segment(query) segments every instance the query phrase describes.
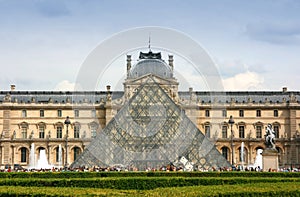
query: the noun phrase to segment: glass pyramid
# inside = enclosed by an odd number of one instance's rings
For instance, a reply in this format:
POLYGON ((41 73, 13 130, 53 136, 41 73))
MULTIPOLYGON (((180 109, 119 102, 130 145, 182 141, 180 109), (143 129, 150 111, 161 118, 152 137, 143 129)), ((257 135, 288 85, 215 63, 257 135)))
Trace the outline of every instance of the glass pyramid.
POLYGON ((97 166, 105 167, 121 165, 129 169, 145 170, 147 168, 159 168, 170 164, 179 165, 184 165, 189 164, 189 166, 195 169, 208 169, 222 167, 229 167, 230 165, 226 159, 221 155, 207 137, 205 137, 202 133, 185 114, 183 110, 173 102, 173 101, 168 95, 150 75, 145 83, 141 85, 135 94, 119 111, 115 116, 107 125, 86 148, 80 156, 72 163, 70 167, 74 168, 82 166, 90 167, 97 166))

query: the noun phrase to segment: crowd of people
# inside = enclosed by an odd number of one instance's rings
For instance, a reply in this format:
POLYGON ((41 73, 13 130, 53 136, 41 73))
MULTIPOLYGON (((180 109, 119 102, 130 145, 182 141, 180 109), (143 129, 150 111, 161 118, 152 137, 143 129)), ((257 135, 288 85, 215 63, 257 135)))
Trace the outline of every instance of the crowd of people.
MULTIPOLYGON (((95 166, 91 168, 84 166, 76 168, 54 167, 47 169, 42 169, 44 168, 39 169, 31 168, 29 169, 18 166, 17 168, 11 168, 10 166, 4 169, 1 169, 0 172, 64 172, 68 171, 77 172, 104 172, 117 171, 117 172, 126 171, 124 172, 131 171, 133 172, 140 171, 152 172, 159 171, 173 172, 177 171, 181 172, 182 171, 199 171, 204 172, 217 171, 221 172, 232 171, 247 171, 260 172, 264 171, 258 166, 259 167, 245 167, 239 166, 225 167, 215 168, 213 167, 208 169, 200 168, 196 168, 192 170, 187 170, 182 166, 166 165, 168 166, 163 166, 159 168, 154 168, 148 167, 141 169, 139 169, 133 166, 128 167, 120 166, 103 167, 95 166)), ((300 168, 281 168, 279 169, 269 169, 268 172, 300 172, 300 168)))

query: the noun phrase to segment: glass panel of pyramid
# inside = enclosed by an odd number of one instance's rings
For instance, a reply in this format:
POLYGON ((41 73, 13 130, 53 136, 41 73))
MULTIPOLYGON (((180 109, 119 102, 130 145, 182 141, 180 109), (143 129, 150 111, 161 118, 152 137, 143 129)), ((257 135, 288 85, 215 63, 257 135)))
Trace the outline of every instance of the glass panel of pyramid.
POLYGON ((214 145, 194 124, 185 114, 184 112, 155 81, 150 75, 145 83, 140 86, 136 92, 107 125, 86 148, 70 167, 74 168, 82 166, 91 167, 95 166, 106 167, 121 165, 129 169, 133 169, 144 170, 148 168, 159 168, 170 164, 181 165, 188 165, 194 169, 208 169, 222 167, 229 167, 230 165, 226 159, 218 152, 214 145))

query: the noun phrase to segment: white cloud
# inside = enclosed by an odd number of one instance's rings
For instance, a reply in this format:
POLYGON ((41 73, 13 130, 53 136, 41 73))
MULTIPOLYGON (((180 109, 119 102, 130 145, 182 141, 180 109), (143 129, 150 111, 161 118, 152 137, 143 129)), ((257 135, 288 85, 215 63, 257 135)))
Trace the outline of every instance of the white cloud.
POLYGON ((246 90, 258 90, 263 89, 264 77, 254 72, 246 71, 247 72, 237 74, 232 77, 224 79, 223 78, 223 83, 225 90, 229 91, 246 90))
POLYGON ((56 91, 74 91, 75 89, 75 83, 72 83, 67 80, 62 80, 64 81, 59 82, 54 89, 56 91))

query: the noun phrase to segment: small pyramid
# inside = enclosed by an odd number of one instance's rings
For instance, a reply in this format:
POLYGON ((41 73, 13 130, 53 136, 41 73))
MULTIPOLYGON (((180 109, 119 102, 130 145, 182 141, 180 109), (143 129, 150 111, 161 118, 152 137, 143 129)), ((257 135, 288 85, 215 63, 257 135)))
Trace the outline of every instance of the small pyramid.
POLYGON ((180 158, 185 158, 194 168, 203 169, 208 169, 220 167, 229 167, 230 165, 226 159, 218 152, 213 143, 211 143, 186 115, 184 112, 155 81, 150 74, 145 83, 141 85, 133 96, 119 111, 115 116, 87 147, 81 155, 72 163, 70 167, 74 168, 82 166, 86 166, 90 167, 97 166, 105 167, 121 165, 131 169, 136 168, 143 171, 147 168, 159 168, 170 164, 171 163, 180 161, 180 158))

